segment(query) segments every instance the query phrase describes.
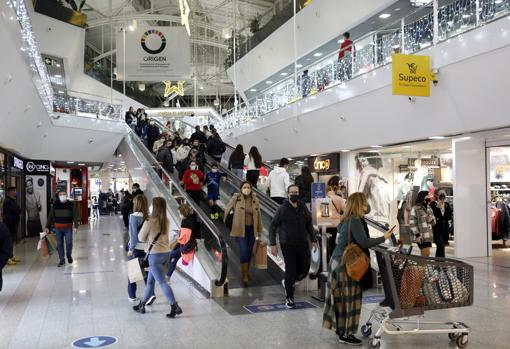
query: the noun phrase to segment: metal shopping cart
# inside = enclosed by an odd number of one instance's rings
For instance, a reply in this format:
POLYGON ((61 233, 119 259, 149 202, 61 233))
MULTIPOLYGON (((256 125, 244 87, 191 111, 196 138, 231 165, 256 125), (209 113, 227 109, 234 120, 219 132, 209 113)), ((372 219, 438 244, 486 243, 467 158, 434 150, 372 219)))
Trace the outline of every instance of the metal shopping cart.
POLYGON ((380 324, 378 330, 368 343, 369 349, 378 349, 381 345, 381 338, 382 334, 395 335, 418 334, 447 334, 451 341, 455 341, 459 348, 465 348, 468 343, 468 335, 471 329, 463 322, 425 320, 423 315, 426 311, 469 306, 473 304, 473 289, 474 279, 472 266, 461 261, 447 258, 432 258, 411 255, 377 246, 373 248, 375 252, 385 291, 386 298, 390 305, 391 311, 381 307, 377 307, 372 311, 368 320, 361 328, 362 336, 369 338, 372 334, 372 327, 375 322, 380 324))

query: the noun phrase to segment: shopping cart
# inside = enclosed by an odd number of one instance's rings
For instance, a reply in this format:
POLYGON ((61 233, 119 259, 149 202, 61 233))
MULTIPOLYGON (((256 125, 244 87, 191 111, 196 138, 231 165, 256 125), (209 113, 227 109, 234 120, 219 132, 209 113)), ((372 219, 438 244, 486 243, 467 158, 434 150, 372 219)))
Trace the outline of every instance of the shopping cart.
POLYGON ((378 349, 381 344, 381 336, 385 333, 389 335, 422 334, 448 334, 451 341, 455 341, 459 348, 465 348, 468 343, 468 336, 470 329, 467 325, 461 322, 447 321, 428 321, 423 319, 425 311, 469 306, 473 304, 473 287, 474 279, 472 266, 461 261, 445 258, 433 258, 410 255, 378 246, 373 248, 377 258, 387 301, 390 305, 391 311, 381 307, 377 307, 372 311, 368 320, 361 328, 362 336, 369 338, 372 334, 372 327, 374 323, 380 323, 379 328, 373 337, 369 339, 368 345, 370 349, 378 349))

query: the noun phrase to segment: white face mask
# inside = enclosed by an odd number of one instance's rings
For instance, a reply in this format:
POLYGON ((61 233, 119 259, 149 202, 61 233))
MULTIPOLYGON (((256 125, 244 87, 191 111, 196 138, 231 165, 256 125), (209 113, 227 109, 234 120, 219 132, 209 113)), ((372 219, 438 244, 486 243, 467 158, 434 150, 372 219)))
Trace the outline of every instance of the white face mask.
POLYGON ((218 172, 218 169, 213 168, 212 171, 214 173, 218 172))
POLYGON ((194 170, 198 170, 198 166, 194 165, 193 165, 189 167, 191 168, 189 169, 194 170))
POLYGON ((247 196, 251 194, 251 189, 247 188, 243 188, 245 189, 242 189, 242 193, 247 196))
POLYGON ((59 199, 61 203, 65 203, 67 200, 67 195, 59 195, 59 199))

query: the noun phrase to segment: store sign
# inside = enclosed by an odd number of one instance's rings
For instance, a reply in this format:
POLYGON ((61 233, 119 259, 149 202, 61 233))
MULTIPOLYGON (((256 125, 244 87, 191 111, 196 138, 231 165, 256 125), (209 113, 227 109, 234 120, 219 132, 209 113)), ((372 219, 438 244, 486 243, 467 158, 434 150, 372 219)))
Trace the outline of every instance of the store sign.
POLYGON ((26 175, 49 175, 51 172, 51 165, 50 161, 42 160, 30 160, 25 163, 25 165, 24 170, 26 175))
MULTIPOLYGON (((424 167, 439 167, 440 165, 440 159, 435 157, 433 158, 423 159, 420 159, 421 161, 421 166, 424 167)), ((416 158, 409 158, 408 161, 408 166, 413 167, 414 167, 416 162, 418 159, 416 158)))
POLYGON ((430 97, 430 57, 428 56, 393 54, 392 57, 392 91, 393 95, 420 96, 430 97))
POLYGON ((150 81, 181 80, 190 76, 191 72, 191 66, 190 43, 188 34, 185 27, 158 27, 140 27, 136 28, 132 31, 127 31, 118 33, 116 38, 117 48, 117 80, 136 81, 150 81), (125 43, 125 53, 124 50, 124 41, 125 43))
POLYGON ((23 160, 20 159, 16 157, 13 157, 13 167, 18 168, 16 169, 24 170, 24 164, 23 160))
POLYGON ((339 166, 339 158, 338 154, 330 154, 332 155, 314 157, 308 158, 309 164, 309 168, 313 170, 313 172, 320 173, 338 172, 339 166))

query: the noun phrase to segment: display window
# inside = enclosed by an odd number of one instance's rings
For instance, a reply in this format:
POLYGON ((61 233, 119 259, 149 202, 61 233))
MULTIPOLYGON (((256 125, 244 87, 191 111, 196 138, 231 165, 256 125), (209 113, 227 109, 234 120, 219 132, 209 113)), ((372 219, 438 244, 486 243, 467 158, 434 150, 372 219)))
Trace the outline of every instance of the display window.
POLYGON ((488 152, 490 168, 489 167, 490 185, 490 201, 489 220, 491 228, 492 242, 493 249, 506 249, 510 247, 507 242, 510 240, 510 146, 500 147, 489 148, 488 152))

